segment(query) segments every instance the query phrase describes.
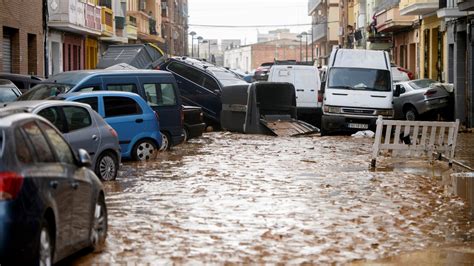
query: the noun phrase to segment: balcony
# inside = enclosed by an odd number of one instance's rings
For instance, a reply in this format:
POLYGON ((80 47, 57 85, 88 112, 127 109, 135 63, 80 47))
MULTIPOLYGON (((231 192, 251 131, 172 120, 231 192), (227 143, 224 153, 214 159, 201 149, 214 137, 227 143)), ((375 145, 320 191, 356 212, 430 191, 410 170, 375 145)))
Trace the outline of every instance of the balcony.
POLYGON ((458 7, 460 11, 474 11, 474 1, 466 0, 456 0, 457 2, 458 7))
POLYGON ((313 26, 313 31, 312 29, 313 37, 313 42, 317 42, 321 40, 323 38, 327 36, 327 29, 328 27, 326 19, 325 21, 323 21, 315 22, 318 24, 314 25, 313 26))
POLYGON ((53 1, 48 5, 49 17, 48 26, 52 28, 77 34, 101 35, 101 26, 100 22, 101 18, 101 14, 100 7, 90 4, 81 2, 77 0, 65 0, 61 1, 53 1))
POLYGON ((102 36, 110 36, 114 35, 114 29, 113 25, 114 15, 112 10, 106 7, 102 7, 101 12, 102 17, 101 21, 102 29, 102 36))
POLYGON ((157 35, 156 26, 156 21, 144 12, 140 11, 128 11, 127 14, 136 18, 137 35, 138 39, 140 39, 149 42, 165 42, 162 38, 157 35), (150 23, 151 25, 153 27, 150 27, 150 23))
POLYGON ((128 39, 135 40, 137 40, 138 36, 137 31, 138 31, 137 26, 137 22, 136 17, 128 15, 127 17, 127 21, 126 30, 128 39))
POLYGON ((460 9, 456 3, 459 0, 439 0, 439 8, 440 8, 437 12, 438 19, 439 18, 448 19, 453 18, 457 18, 469 15, 471 12, 460 11, 460 9))
POLYGON ((389 9, 376 14, 376 20, 377 22, 376 27, 378 32, 389 32, 398 31, 407 28, 411 27, 413 23, 417 18, 416 16, 400 16, 400 12, 398 7, 393 7, 389 9))
POLYGON ((439 0, 401 0, 399 4, 400 13, 402 16, 413 15, 423 15, 437 11, 439 7, 439 0))
POLYGON ((317 8, 322 2, 322 0, 309 0, 308 3, 308 15, 311 15, 317 8))

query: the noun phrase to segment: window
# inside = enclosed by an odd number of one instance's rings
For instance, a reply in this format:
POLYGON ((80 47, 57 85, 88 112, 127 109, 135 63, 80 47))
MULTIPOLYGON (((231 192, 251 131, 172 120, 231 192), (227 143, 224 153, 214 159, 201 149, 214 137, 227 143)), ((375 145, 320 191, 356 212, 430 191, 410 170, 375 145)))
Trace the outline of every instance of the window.
POLYGON ((65 106, 67 107, 63 107, 63 109, 66 119, 68 126, 68 130, 69 132, 87 127, 91 125, 92 121, 89 113, 87 109, 81 107, 71 106, 65 106))
POLYGON ((173 84, 144 84, 144 88, 146 96, 147 103, 151 106, 168 106, 176 104, 176 100, 174 91, 173 84))
POLYGON ((15 91, 17 89, 10 88, 12 89, 6 88, 0 90, 0 102, 4 103, 5 102, 11 102, 16 100, 20 95, 15 91))
POLYGON ((33 161, 33 157, 32 157, 30 149, 28 148, 29 146, 26 142, 22 133, 19 129, 15 129, 15 137, 16 155, 18 160, 23 163, 32 163, 33 161))
POLYGON ((107 90, 114 91, 120 91, 137 93, 137 89, 135 84, 108 84, 107 86, 107 90))
POLYGON ((84 92, 99 91, 101 90, 100 85, 94 85, 90 86, 86 86, 79 89, 76 91, 84 92))
POLYGON ((338 89, 364 90, 369 91, 391 91, 390 76, 390 71, 384 70, 371 69, 351 68, 345 68, 340 67, 336 68, 332 68, 329 73, 329 87, 338 89))
POLYGON ((124 97, 104 97, 104 101, 105 117, 123 116, 128 115, 134 115, 143 113, 140 107, 136 102, 136 101, 130 98, 124 97))
POLYGON ((219 86, 215 80, 210 77, 205 76, 203 83, 203 87, 208 88, 206 89, 210 90, 214 92, 216 91, 220 91, 220 90, 219 86))
POLYGON ((49 121, 57 128, 62 132, 66 132, 65 123, 65 122, 60 113, 57 107, 51 107, 43 109, 37 114, 45 118, 49 121))
POLYGON ((193 82, 197 84, 201 85, 202 73, 190 67, 185 66, 185 65, 177 63, 172 63, 168 66, 168 70, 169 70, 193 82))
POLYGON ((60 162, 70 164, 74 164, 74 158, 69 146, 66 142, 61 136, 61 135, 57 133, 55 129, 54 129, 48 125, 42 122, 39 122, 39 123, 41 127, 44 131, 46 135, 49 139, 53 147, 60 162))
POLYGON ((35 122, 28 122, 22 126, 26 134, 29 138, 31 142, 35 144, 33 146, 36 153, 36 157, 37 157, 39 162, 48 163, 55 162, 55 158, 51 149, 47 142, 47 141, 42 132, 38 126, 35 122))
POLYGON ((98 98, 96 97, 86 97, 88 98, 84 98, 75 100, 74 101, 82 103, 89 104, 94 111, 98 112, 98 98))

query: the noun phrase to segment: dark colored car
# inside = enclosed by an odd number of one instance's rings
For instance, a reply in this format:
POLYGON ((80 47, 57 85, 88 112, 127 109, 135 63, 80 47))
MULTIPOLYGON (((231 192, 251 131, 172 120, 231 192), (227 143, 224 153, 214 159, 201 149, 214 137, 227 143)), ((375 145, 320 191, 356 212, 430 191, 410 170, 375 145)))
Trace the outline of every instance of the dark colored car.
POLYGON ((174 77, 170 72, 151 70, 90 70, 88 71, 72 71, 60 73, 49 77, 46 84, 39 85, 22 95, 18 100, 39 100, 44 99, 62 94, 68 94, 74 92, 107 91, 122 91, 135 93, 141 96, 155 112, 159 115, 160 121, 160 129, 163 140, 161 150, 166 150, 175 145, 182 143, 184 139, 182 119, 183 117, 180 93, 174 77))
POLYGON ((0 80, 0 103, 5 103, 15 101, 21 94, 20 90, 16 87, 16 85, 9 80, 1 79, 0 80))
POLYGON ((85 150, 79 150, 75 153, 57 129, 47 120, 37 115, 15 111, 0 111, 0 141, 2 148, 0 152, 0 265, 49 265, 87 247, 99 249, 103 246, 107 233, 107 212, 102 184, 93 171, 89 169, 91 159, 85 150))
POLYGON ((0 79, 6 79, 12 81, 21 92, 24 93, 37 84, 41 83, 45 79, 32 75, 26 75, 7 73, 0 73, 0 79))
POLYGON ((185 141, 186 141, 190 139, 198 137, 202 135, 206 127, 206 125, 203 121, 203 115, 202 108, 194 106, 183 106, 184 120, 183 124, 184 130, 185 141))
POLYGON ((220 121, 220 114, 222 107, 220 96, 222 88, 226 86, 242 84, 248 84, 232 72, 225 68, 216 66, 207 62, 186 57, 174 57, 166 60, 164 63, 160 64, 159 69, 171 72, 175 77, 182 97, 183 105, 197 106, 201 107, 204 114, 204 121, 208 124, 219 125, 220 121))
POLYGON ((257 81, 267 81, 270 69, 274 63, 272 62, 265 62, 267 63, 262 63, 255 71, 253 79, 257 81))

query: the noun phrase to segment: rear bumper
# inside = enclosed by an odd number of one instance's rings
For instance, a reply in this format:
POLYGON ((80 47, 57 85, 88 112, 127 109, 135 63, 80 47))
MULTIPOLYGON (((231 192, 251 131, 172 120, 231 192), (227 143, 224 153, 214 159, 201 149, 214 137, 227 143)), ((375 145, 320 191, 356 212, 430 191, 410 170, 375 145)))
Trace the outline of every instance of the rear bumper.
POLYGON ((205 129, 206 125, 205 123, 198 123, 200 124, 195 124, 189 125, 185 124, 184 126, 188 132, 188 139, 195 138, 201 136, 205 129))
POLYGON ((449 99, 445 98, 439 98, 441 99, 437 99, 427 100, 425 101, 417 107, 418 114, 422 114, 435 110, 440 109, 440 110, 449 106, 449 99))

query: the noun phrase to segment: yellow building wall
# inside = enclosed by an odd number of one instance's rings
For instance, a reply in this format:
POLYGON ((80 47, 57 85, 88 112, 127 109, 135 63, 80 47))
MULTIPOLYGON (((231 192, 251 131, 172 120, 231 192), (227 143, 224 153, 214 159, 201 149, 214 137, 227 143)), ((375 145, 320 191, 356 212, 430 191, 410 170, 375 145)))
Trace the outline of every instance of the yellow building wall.
POLYGON ((339 15, 340 17, 339 11, 339 7, 337 6, 330 6, 330 7, 328 11, 328 41, 338 41, 339 39, 339 28, 340 24, 339 23, 339 15))
POLYGON ((95 69, 97 65, 98 61, 98 41, 95 39, 90 38, 86 38, 85 58, 85 69, 95 69))
POLYGON ((438 71, 437 67, 438 59, 438 48, 440 48, 442 53, 441 58, 442 65, 440 67, 440 71, 442 75, 445 71, 444 70, 446 65, 447 59, 446 52, 446 37, 444 32, 440 32, 439 29, 441 22, 441 20, 435 15, 423 19, 420 29, 420 74, 420 78, 428 78, 438 80, 438 71), (438 35, 442 35, 443 40, 441 43, 441 47, 439 47, 438 39, 438 35))

